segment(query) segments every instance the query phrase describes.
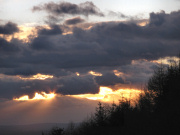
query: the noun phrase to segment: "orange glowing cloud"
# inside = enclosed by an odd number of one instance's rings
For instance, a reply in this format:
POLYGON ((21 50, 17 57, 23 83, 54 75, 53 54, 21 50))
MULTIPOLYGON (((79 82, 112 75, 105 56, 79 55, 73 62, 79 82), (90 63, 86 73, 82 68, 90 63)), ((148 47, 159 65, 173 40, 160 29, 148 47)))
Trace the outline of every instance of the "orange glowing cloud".
POLYGON ((120 76, 124 75, 124 73, 122 72, 117 71, 119 70, 113 70, 114 74, 119 77, 120 76))
POLYGON ((43 100, 47 99, 51 99, 55 97, 56 95, 56 94, 52 92, 48 94, 44 92, 38 93, 37 91, 32 99, 30 99, 28 95, 24 95, 24 96, 17 98, 12 99, 18 101, 23 101, 34 100, 38 100, 45 99, 43 100))
POLYGON ((143 20, 142 20, 137 23, 137 25, 142 26, 146 26, 149 22, 149 20, 145 20, 147 19, 143 20))
POLYGON ((112 90, 111 88, 105 87, 100 87, 100 90, 98 94, 88 94, 72 95, 68 95, 70 96, 78 98, 85 98, 91 100, 99 100, 103 102, 113 102, 113 101, 117 103, 118 102, 120 101, 118 100, 125 99, 129 100, 133 102, 137 100, 138 99, 140 94, 144 92, 142 90, 132 89, 124 89, 112 90))
POLYGON ((20 79, 25 80, 43 80, 51 78, 53 78, 53 75, 44 75, 39 73, 35 75, 34 75, 31 77, 24 77, 18 76, 20 79))
POLYGON ((88 73, 94 76, 102 76, 102 74, 97 72, 91 71, 88 72, 88 73))
POLYGON ((154 60, 150 61, 158 64, 165 64, 170 65, 175 63, 173 62, 177 62, 180 61, 180 58, 176 57, 163 57, 165 58, 161 58, 157 60, 154 60))
POLYGON ((77 74, 75 75, 80 76, 80 73, 78 72, 75 73, 77 74))

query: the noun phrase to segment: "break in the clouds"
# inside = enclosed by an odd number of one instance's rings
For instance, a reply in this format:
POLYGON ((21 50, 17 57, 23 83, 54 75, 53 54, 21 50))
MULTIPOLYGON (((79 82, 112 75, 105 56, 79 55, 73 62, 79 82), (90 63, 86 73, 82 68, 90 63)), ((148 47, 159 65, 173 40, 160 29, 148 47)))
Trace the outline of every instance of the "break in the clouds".
POLYGON ((12 34, 16 32, 19 32, 19 27, 18 29, 17 24, 10 22, 7 23, 3 25, 0 25, 0 34, 3 34, 8 35, 12 34))
POLYGON ((69 2, 63 2, 57 3, 51 2, 36 6, 33 7, 32 11, 39 11, 43 10, 47 12, 57 16, 61 16, 65 14, 74 15, 83 15, 87 16, 91 15, 104 16, 102 12, 91 2, 87 2, 89 1, 82 3, 78 4, 74 4, 69 2))
MULTIPOLYGON (((143 82, 149 78, 155 65, 152 61, 167 56, 176 56, 180 49, 180 11, 176 11, 169 13, 162 12, 158 13, 150 13, 149 24, 142 26, 135 23, 135 21, 121 22, 106 22, 93 24, 89 29, 86 29, 74 27, 71 34, 64 34, 65 30, 70 27, 57 24, 44 27, 37 28, 37 35, 30 39, 28 45, 17 39, 13 39, 10 41, 5 40, 7 39, 0 38, 0 73, 6 76, 10 76, 10 78, 19 75, 28 77, 38 73, 51 75, 55 78, 44 80, 32 80, 10 79, 9 83, 6 79, 1 78, 1 97, 12 97, 12 95, 19 95, 42 90, 47 91, 50 89, 54 89, 58 92, 64 94, 96 93, 98 92, 99 86, 110 86, 120 84, 124 85, 131 84, 135 85, 143 82), (88 74, 91 70, 102 74, 102 76, 96 76, 88 74), (116 70, 123 73, 122 75, 117 75, 112 71, 116 70), (136 64, 133 64, 133 60, 137 62, 136 64), (138 63, 143 62, 138 67, 138 63), (77 71, 80 75, 76 75, 77 71), (146 67, 144 69, 140 67, 146 67)), ((42 10, 46 9, 46 5, 38 7, 42 10)), ((79 5, 75 5, 75 7, 82 7, 79 5)), ((56 5, 61 7, 60 4, 56 5)), ((67 13, 72 13, 68 11, 67 13)))
POLYGON ((109 11, 108 16, 112 17, 113 15, 113 17, 116 16, 119 18, 131 18, 131 17, 119 12, 109 11))
POLYGON ((65 24, 68 25, 72 25, 85 22, 85 20, 79 17, 73 17, 75 18, 67 19, 65 22, 65 24))

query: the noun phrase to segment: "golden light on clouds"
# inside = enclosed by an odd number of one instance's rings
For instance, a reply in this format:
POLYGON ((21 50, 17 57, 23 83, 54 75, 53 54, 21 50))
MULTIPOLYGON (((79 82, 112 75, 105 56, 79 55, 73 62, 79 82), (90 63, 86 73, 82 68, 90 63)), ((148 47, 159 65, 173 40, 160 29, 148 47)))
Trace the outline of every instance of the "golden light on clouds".
POLYGON ((124 73, 122 72, 117 71, 119 70, 113 70, 114 74, 119 77, 120 76, 124 75, 124 73))
POLYGON ((88 72, 88 73, 94 76, 102 76, 102 74, 97 72, 91 71, 88 72))
POLYGON ((41 80, 50 79, 54 77, 53 75, 44 75, 39 73, 30 77, 24 77, 18 76, 20 79, 25 80, 41 80))
POLYGON ((34 35, 32 36, 37 37, 37 30, 33 27, 22 26, 24 25, 20 26, 18 26, 18 27, 20 31, 15 33, 11 35, 6 35, 0 34, 0 38, 1 37, 7 40, 7 41, 11 41, 14 37, 15 38, 19 39, 26 43, 29 42, 29 35, 34 35))
POLYGON ((143 20, 139 22, 138 21, 137 25, 142 26, 146 26, 149 22, 149 20, 143 20))
POLYGON ((71 31, 67 31, 69 32, 63 32, 62 35, 69 35, 74 33, 71 31))
POLYGON ((24 96, 17 98, 12 99, 18 101, 22 101, 35 100, 41 100, 42 99, 46 100, 47 99, 51 99, 55 97, 56 95, 56 94, 52 92, 48 94, 44 92, 38 93, 37 91, 32 99, 30 99, 28 95, 24 95, 24 96))
POLYGON ((99 100, 99 101, 112 103, 113 101, 117 103, 120 101, 118 100, 125 99, 129 100, 133 102, 134 102, 138 99, 140 94, 144 92, 142 90, 132 89, 122 89, 114 90, 110 88, 106 87, 100 87, 100 90, 98 94, 88 94, 72 95, 68 95, 76 98, 85 98, 91 100, 99 100))
POLYGON ((75 73, 77 74, 75 75, 80 76, 80 73, 78 72, 75 73))
POLYGON ((161 59, 150 61, 152 62, 160 64, 165 64, 170 65, 175 63, 173 62, 178 62, 180 59, 180 58, 176 57, 166 57, 162 58, 159 58, 161 59))
POLYGON ((35 36, 36 38, 37 34, 37 29, 36 31, 34 27, 20 26, 19 25, 20 32, 14 34, 14 38, 17 38, 23 40, 25 42, 29 42, 29 40, 28 36, 31 35, 35 36))

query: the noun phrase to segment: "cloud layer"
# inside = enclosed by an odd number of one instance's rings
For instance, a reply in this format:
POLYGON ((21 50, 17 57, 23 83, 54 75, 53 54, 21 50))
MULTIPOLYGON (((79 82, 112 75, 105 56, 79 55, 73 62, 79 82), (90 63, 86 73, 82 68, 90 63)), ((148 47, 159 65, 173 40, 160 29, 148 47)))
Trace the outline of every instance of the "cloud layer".
MULTIPOLYGON (((163 12, 150 14, 149 23, 145 26, 140 26, 130 21, 122 23, 123 22, 108 22, 93 24, 93 27, 87 30, 81 28, 73 27, 73 34, 63 34, 66 29, 71 29, 67 26, 56 24, 51 24, 48 28, 44 27, 37 27, 37 37, 31 38, 28 45, 17 39, 12 39, 10 42, 3 38, 0 38, 0 74, 4 77, 0 77, 0 82, 1 90, 0 92, 1 98, 11 98, 15 95, 30 94, 36 91, 54 89, 58 92, 64 94, 97 93, 100 85, 107 86, 132 84, 136 85, 141 83, 148 79, 156 65, 156 64, 150 61, 155 60, 161 57, 172 56, 176 56, 180 48, 180 10, 169 14, 163 12), (29 77, 38 73, 53 75, 55 78, 44 80, 23 80, 18 78, 17 75, 29 77), (89 74, 90 70, 102 73, 102 76, 97 76, 89 74), (118 77, 113 70, 117 70, 124 73, 118 77), (77 71, 80 75, 79 76, 75 75, 77 71), (136 60, 136 64, 132 62, 136 60), (149 67, 145 67, 147 63, 149 67), (3 78, 9 78, 8 80, 3 78)), ((78 5, 64 2, 59 4, 54 3, 50 3, 36 7, 34 7, 34 10, 45 10, 55 15, 68 14, 78 14, 87 16, 92 14, 101 15, 93 3, 87 2, 78 5)), ((12 34, 18 31, 17 26, 11 22, 13 27, 7 27, 10 25, 1 25, 0 30, 4 28, 7 32, 1 32, 3 35, 7 33, 12 34)), ((74 24, 82 22, 81 18, 74 18, 65 22, 68 24, 74 24)))

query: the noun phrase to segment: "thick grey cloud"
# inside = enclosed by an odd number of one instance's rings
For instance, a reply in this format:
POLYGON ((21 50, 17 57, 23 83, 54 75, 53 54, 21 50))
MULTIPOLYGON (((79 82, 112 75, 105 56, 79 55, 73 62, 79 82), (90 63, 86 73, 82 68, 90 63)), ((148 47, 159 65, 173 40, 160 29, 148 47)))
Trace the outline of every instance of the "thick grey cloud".
POLYGON ((16 53, 20 51, 20 50, 19 46, 13 43, 11 43, 2 38, 0 38, 0 52, 3 53, 14 53, 12 52, 16 53))
POLYGON ((58 88, 58 91, 57 92, 64 94, 81 94, 94 93, 98 93, 99 91, 99 84, 98 86, 92 76, 82 76, 84 77, 78 76, 72 76, 74 77, 69 77, 61 80, 62 86, 63 87, 58 88))
POLYGON ((85 22, 85 20, 80 18, 81 17, 73 17, 75 18, 67 19, 65 22, 65 24, 68 25, 72 25, 80 23, 85 22))
POLYGON ((53 35, 62 34, 62 32, 61 28, 57 25, 53 24, 55 25, 50 25, 50 29, 44 28, 39 27, 41 28, 37 28, 39 29, 38 32, 39 35, 50 35, 48 36, 53 35))
POLYGON ((4 25, 0 25, 0 34, 3 34, 8 35, 12 34, 16 32, 19 32, 19 27, 18 29, 17 24, 10 22, 9 22, 4 25))
POLYGON ((124 80, 120 77, 118 77, 113 73, 107 73, 102 76, 99 76, 95 77, 96 82, 100 85, 103 86, 107 86, 114 85, 120 83, 120 84, 124 84, 124 80))
POLYGON ((60 14, 60 16, 64 14, 77 15, 77 14, 82 15, 88 16, 91 15, 104 16, 103 13, 101 13, 99 9, 91 2, 87 2, 89 1, 82 3, 78 4, 74 4, 69 2, 64 2, 56 3, 52 2, 37 6, 34 6, 32 10, 33 11, 38 11, 43 10, 48 11, 46 12, 59 16, 60 14))

